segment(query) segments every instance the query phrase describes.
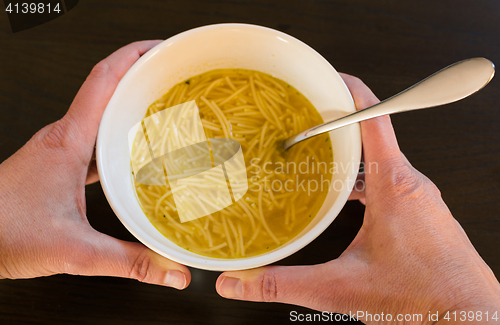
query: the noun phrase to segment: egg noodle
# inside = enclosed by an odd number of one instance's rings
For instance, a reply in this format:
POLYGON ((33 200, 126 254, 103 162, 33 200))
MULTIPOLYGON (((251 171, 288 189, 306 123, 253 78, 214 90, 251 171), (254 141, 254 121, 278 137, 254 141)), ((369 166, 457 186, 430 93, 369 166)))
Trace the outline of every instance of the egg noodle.
MULTIPOLYGON (((322 118, 310 102, 293 87, 278 79, 257 71, 238 69, 218 69, 199 75, 176 85, 148 108, 147 117, 176 105, 194 100, 198 106, 203 130, 197 130, 195 126, 181 127, 181 132, 195 138, 204 131, 206 138, 224 138, 237 140, 241 147, 245 162, 249 190, 238 200, 221 210, 204 217, 181 223, 172 192, 176 190, 169 185, 146 185, 135 181, 135 187, 139 201, 147 217, 158 230, 174 243, 197 254, 218 258, 239 258, 258 255, 272 250, 290 241, 306 227, 318 212, 326 197, 330 186, 317 186, 313 192, 303 184, 321 184, 332 179, 332 173, 327 167, 334 161, 329 134, 325 134, 300 143, 285 152, 282 147, 284 139, 323 122, 322 118), (307 167, 307 173, 300 172, 301 167, 307 167)), ((204 199, 208 206, 223 200, 215 194, 211 199, 204 199)), ((164 132, 161 141, 162 145, 174 141, 164 132)), ((142 139, 142 145, 146 146, 146 139, 142 139)))

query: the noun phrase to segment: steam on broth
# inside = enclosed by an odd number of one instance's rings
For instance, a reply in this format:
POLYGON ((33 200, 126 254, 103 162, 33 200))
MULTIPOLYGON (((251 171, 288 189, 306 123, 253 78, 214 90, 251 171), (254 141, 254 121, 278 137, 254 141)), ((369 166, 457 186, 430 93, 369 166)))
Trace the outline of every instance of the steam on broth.
POLYGON ((260 72, 240 69, 218 69, 199 75, 176 85, 149 107, 145 117, 155 114, 172 106, 194 100, 199 108, 199 113, 206 138, 228 138, 238 141, 243 153, 248 181, 248 190, 243 197, 225 208, 204 217, 185 222, 180 220, 170 185, 146 185, 135 181, 135 188, 140 203, 149 220, 163 235, 176 244, 195 253, 216 258, 237 258, 253 256, 268 252, 290 241, 306 227, 318 212, 327 195, 332 175, 333 154, 329 134, 318 136, 298 144, 285 152, 282 147, 283 140, 306 129, 322 123, 322 118, 310 102, 294 88, 281 80, 260 72))

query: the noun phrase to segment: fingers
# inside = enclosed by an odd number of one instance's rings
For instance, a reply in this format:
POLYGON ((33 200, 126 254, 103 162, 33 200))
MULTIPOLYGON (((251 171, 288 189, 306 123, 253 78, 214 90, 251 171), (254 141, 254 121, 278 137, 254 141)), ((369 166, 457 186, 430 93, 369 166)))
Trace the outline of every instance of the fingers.
POLYGON ((353 189, 348 199, 349 200, 358 200, 363 204, 365 204, 365 190, 366 186, 365 179, 365 174, 363 173, 358 173, 356 181, 354 184, 353 189))
POLYGON ((87 173, 86 182, 85 184, 88 185, 96 182, 99 181, 99 177, 97 168, 96 161, 95 160, 91 160, 91 161, 89 164, 87 173))
POLYGON ((342 268, 338 268, 338 272, 333 272, 332 267, 336 261, 333 261, 326 264, 307 266, 269 266, 250 270, 242 271, 226 272, 220 275, 216 283, 216 289, 219 294, 226 298, 251 301, 279 302, 304 306, 311 308, 323 310, 333 310, 341 307, 335 305, 335 298, 331 291, 335 285, 336 281, 343 276, 342 268))
POLYGON ((94 148, 94 150, 92 156, 87 168, 87 173, 85 186, 96 182, 99 180, 99 176, 97 168, 96 157, 96 153, 94 148))
POLYGON ((356 188, 353 188, 353 190, 350 195, 348 199, 349 200, 359 200, 362 204, 366 205, 365 191, 357 191, 356 188))
POLYGON ((162 41, 156 40, 154 41, 145 41, 133 43, 121 48, 96 65, 93 69, 80 89, 64 118, 70 121, 70 126, 77 130, 78 134, 77 138, 83 138, 86 144, 93 145, 96 137, 98 128, 103 112, 116 88, 119 81, 134 63, 145 53, 150 49, 162 41))
POLYGON ((189 285, 191 277, 189 271, 186 266, 179 264, 161 256, 139 243, 135 243, 119 240, 92 230, 94 235, 88 235, 84 240, 84 245, 79 244, 78 253, 74 260, 70 261, 69 268, 65 273, 84 275, 114 276, 135 279, 147 283, 167 286, 179 289, 183 289, 189 285))
MULTIPOLYGON (((361 126, 363 146, 363 152, 366 162, 373 162, 382 163, 388 161, 401 161, 401 154, 389 116, 383 116, 361 122, 361 126)), ((379 102, 377 98, 365 84, 358 78, 345 74, 340 74, 347 86, 353 97, 357 110, 363 109, 379 102)))

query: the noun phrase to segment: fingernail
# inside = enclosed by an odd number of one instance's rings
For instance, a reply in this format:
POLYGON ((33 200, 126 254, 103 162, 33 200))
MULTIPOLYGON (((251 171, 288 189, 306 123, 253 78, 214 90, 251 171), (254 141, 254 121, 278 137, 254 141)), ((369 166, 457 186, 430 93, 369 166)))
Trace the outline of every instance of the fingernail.
POLYGON ((178 289, 182 289, 185 287, 186 283, 186 278, 183 272, 176 270, 169 270, 166 275, 164 280, 164 284, 171 287, 178 289))
POLYGON ((240 279, 231 277, 225 277, 222 281, 219 289, 222 296, 228 298, 241 298, 242 296, 243 291, 242 287, 242 283, 240 279))

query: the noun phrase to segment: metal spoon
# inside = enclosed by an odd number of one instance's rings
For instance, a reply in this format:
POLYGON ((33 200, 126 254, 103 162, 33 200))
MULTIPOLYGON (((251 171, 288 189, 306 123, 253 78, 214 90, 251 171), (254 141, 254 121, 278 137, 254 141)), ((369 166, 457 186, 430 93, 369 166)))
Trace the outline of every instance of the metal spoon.
POLYGON ((454 102, 465 98, 478 91, 488 84, 493 77, 495 72, 495 67, 492 62, 484 58, 473 58, 455 63, 437 72, 423 80, 401 92, 379 103, 336 120, 324 123, 304 131, 289 138, 284 141, 284 149, 287 150, 297 143, 332 130, 354 123, 380 116, 395 113, 427 108, 438 106, 454 102))

